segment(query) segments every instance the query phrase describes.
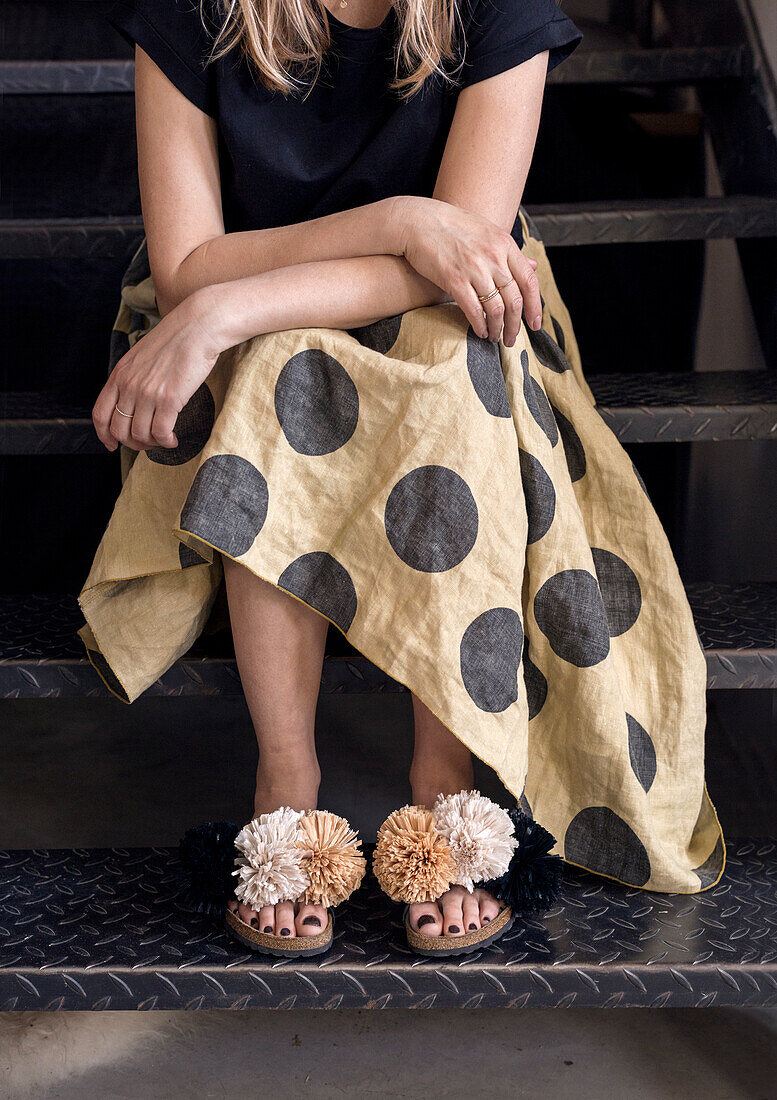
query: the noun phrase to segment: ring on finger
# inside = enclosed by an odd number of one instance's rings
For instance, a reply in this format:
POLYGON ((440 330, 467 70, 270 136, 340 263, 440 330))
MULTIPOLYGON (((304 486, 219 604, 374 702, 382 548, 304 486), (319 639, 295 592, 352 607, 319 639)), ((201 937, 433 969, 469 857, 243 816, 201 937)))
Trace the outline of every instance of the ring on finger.
POLYGON ((483 305, 499 293, 507 286, 514 281, 514 277, 511 276, 507 281, 500 286, 495 286, 491 291, 484 295, 479 295, 478 299, 483 305))
POLYGON ((118 407, 116 404, 114 408, 119 415, 132 419, 134 417, 134 413, 129 413, 125 412, 118 407))

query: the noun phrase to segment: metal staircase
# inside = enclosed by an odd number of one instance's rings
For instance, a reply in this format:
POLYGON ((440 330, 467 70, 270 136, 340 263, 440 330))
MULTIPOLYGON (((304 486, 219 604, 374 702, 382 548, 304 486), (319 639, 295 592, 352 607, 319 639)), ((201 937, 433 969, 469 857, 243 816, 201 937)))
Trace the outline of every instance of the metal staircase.
MULTIPOLYGON (((183 909, 176 854, 167 849, 0 851, 0 1010, 54 1009, 589 1005, 777 1005, 777 841, 763 838, 730 840, 726 873, 716 886, 700 895, 667 895, 629 889, 567 866, 560 902, 545 916, 520 920, 502 941, 463 962, 422 960, 403 951, 398 914, 368 881, 345 908, 332 953, 301 965, 247 954, 204 918, 183 909)), ((725 195, 528 205, 529 213, 549 248, 736 239, 768 370, 750 371, 743 362, 706 374, 684 369, 589 376, 601 415, 624 444, 777 440, 777 100, 745 7, 737 1, 626 0, 626 23, 592 24, 582 49, 551 74, 552 96, 578 86, 614 92, 683 86, 694 93, 713 144, 725 195)), ((16 105, 5 127, 53 127, 59 104, 106 104, 126 142, 134 68, 117 38, 99 30, 102 0, 67 6, 58 0, 30 4, 8 0, 5 59, 0 61, 0 93, 16 105), (64 20, 54 59, 26 58, 11 25, 32 17, 64 20), (80 56, 84 41, 100 43, 100 58, 80 56)), ((31 478, 56 456, 68 456, 105 493, 107 467, 118 486, 117 460, 99 445, 91 425, 88 395, 98 391, 112 317, 109 311, 78 376, 58 372, 56 363, 8 361, 0 403, 0 476, 31 478)), ((128 186, 129 211, 83 213, 84 196, 74 200, 75 217, 52 200, 55 215, 36 213, 34 196, 0 204, 0 265, 12 296, 15 272, 46 301, 56 283, 80 265, 82 283, 115 304, 121 272, 143 230, 128 186)), ((0 595, 0 697, 35 699, 108 695, 74 633, 81 621, 74 595, 61 595, 55 567, 46 591, 0 595)), ((777 583, 687 585, 707 663, 710 689, 777 689, 777 583)), ((229 639, 223 632, 201 637, 194 648, 149 690, 149 695, 235 695, 241 690, 229 639)), ((332 631, 321 690, 336 693, 403 691, 332 631)), ((588 32, 585 0, 571 12, 588 32)), ((79 560, 88 565, 93 547, 85 536, 79 560)))

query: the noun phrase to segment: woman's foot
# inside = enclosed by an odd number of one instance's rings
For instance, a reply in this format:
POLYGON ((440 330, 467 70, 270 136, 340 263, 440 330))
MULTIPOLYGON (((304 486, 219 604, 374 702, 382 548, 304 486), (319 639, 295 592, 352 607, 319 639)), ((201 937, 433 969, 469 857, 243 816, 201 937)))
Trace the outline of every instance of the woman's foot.
MULTIPOLYGON (((473 788, 474 778, 470 751, 417 697, 413 696, 415 736, 414 753, 410 776, 414 804, 431 808, 438 795, 453 794, 473 788)), ((454 886, 434 902, 410 904, 409 919, 412 928, 429 937, 463 935, 475 931, 495 918, 505 905, 481 888, 471 893, 460 886, 454 886)))
MULTIPOLYGON (((296 936, 305 937, 316 936, 326 929, 328 921, 327 911, 323 906, 285 901, 256 910, 234 898, 227 904, 230 910, 237 913, 241 920, 264 933, 280 936, 296 936)), ((303 811, 316 808, 320 775, 317 762, 312 760, 306 764, 302 764, 296 774, 292 774, 293 767, 284 761, 282 782, 272 783, 267 768, 257 775, 257 783, 254 814, 269 813, 283 806, 303 811)))

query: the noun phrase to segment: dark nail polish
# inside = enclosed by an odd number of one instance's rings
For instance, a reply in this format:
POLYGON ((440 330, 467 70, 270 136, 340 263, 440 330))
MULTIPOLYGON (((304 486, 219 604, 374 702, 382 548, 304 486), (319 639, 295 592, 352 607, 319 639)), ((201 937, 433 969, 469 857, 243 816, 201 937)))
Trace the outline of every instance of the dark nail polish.
POLYGON ((272 926, 268 925, 263 928, 263 932, 267 934, 272 934, 273 930, 272 926))
POLYGON ((281 935, 284 936, 288 936, 291 934, 291 930, 288 928, 282 928, 281 931, 281 935))
POLYGON ((303 918, 303 925, 314 925, 320 927, 321 923, 320 919, 317 916, 311 915, 303 918))
POLYGON ((434 923, 434 917, 429 914, 424 914, 417 920, 417 927, 419 928, 428 924, 429 923, 434 923))
POLYGON ((448 930, 450 934, 458 934, 460 931, 459 927, 456 925, 450 925, 448 930))
POLYGON ((258 918, 254 917, 255 918, 251 918, 250 922, 251 926, 258 926, 259 923, 258 918))
POLYGON ((468 927, 468 930, 476 930, 478 926, 474 923, 470 923, 468 927))
POLYGON ((486 922, 490 922, 491 918, 487 916, 484 916, 483 918, 483 922, 486 923, 486 922))

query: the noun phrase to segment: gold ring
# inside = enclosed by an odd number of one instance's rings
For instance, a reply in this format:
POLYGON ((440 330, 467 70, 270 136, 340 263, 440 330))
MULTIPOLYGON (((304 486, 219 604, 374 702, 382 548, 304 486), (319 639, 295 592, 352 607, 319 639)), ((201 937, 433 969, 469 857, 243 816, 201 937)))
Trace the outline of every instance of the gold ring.
POLYGON ((115 406, 115 411, 121 415, 128 418, 134 418, 134 413, 130 414, 125 412, 118 408, 118 405, 115 406))
POLYGON ((513 281, 514 281, 514 277, 511 276, 505 283, 500 286, 496 286, 492 291, 485 295, 478 296, 478 300, 482 303, 485 303, 491 299, 513 281))

